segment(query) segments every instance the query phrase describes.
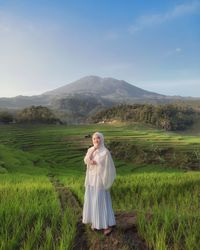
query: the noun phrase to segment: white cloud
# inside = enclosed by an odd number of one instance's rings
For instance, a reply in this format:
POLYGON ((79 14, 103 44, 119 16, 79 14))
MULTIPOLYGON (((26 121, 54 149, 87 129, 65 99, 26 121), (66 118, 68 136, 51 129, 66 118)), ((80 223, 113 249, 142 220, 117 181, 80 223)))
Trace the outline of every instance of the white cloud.
POLYGON ((137 32, 146 28, 161 24, 165 22, 170 21, 179 17, 186 15, 193 14, 199 11, 200 11, 200 2, 198 1, 194 1, 190 3, 181 4, 176 6, 170 11, 163 13, 159 14, 155 14, 143 16, 141 16, 136 20, 134 24, 129 27, 129 33, 132 34, 136 33, 137 32))
POLYGON ((189 4, 185 4, 177 5, 172 11, 167 14, 169 15, 165 17, 170 19, 185 15, 192 14, 196 12, 197 11, 199 11, 200 7, 200 2, 198 1, 194 1, 189 4))
POLYGON ((183 49, 179 47, 177 47, 177 48, 169 50, 165 53, 164 57, 167 57, 175 55, 183 55, 183 49))

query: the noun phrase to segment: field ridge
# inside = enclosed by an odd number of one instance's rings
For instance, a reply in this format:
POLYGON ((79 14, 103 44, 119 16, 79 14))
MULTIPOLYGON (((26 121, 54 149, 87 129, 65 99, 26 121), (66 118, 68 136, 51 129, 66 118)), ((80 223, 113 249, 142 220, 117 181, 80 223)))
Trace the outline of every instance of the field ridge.
POLYGON ((68 206, 72 207, 74 211, 78 216, 78 221, 76 227, 76 234, 72 247, 73 250, 86 250, 88 249, 88 245, 85 227, 82 223, 81 220, 81 209, 79 203, 73 194, 70 190, 70 189, 66 187, 57 179, 55 177, 53 174, 48 174, 50 181, 54 187, 56 192, 57 192, 61 208, 63 214, 64 212, 64 211, 68 206))

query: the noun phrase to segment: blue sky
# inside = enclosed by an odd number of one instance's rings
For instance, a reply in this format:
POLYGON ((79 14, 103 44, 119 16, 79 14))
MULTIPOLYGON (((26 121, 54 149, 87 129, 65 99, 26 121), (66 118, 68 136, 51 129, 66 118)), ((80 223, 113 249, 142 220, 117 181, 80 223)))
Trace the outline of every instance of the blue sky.
POLYGON ((112 77, 126 81, 144 89, 168 95, 196 96, 200 97, 200 30, 197 26, 200 22, 200 0, 161 0, 139 0, 65 0, 36 0, 32 1, 22 0, 0 0, 0 96, 32 95, 39 94, 66 84, 88 75, 97 75, 103 77, 112 77))

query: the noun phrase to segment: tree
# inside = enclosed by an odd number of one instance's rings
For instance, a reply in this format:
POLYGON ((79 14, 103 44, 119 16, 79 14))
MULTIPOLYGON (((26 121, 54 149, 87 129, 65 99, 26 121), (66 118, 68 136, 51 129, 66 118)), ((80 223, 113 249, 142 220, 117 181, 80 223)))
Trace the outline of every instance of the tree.
POLYGON ((103 110, 95 114, 92 118, 93 122, 98 122, 104 120, 104 121, 112 119, 117 119, 123 121, 129 121, 140 122, 154 125, 155 127, 160 128, 167 130, 179 130, 184 129, 189 126, 193 124, 196 118, 200 116, 200 112, 196 111, 190 107, 186 107, 182 105, 174 104, 157 105, 147 104, 136 104, 130 105, 122 104, 124 105, 120 105, 107 109, 103 110))
POLYGON ((13 122, 13 115, 6 111, 1 111, 0 114, 0 123, 9 123, 13 122))
POLYGON ((55 123, 60 122, 59 120, 49 108, 41 106, 32 106, 24 109, 18 114, 17 121, 21 123, 27 122, 30 123, 55 123))

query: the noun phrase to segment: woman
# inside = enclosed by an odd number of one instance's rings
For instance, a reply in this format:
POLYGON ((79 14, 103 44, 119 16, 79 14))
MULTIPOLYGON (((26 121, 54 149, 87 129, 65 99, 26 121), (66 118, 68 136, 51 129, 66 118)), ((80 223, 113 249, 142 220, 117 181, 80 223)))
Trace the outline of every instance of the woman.
POLYGON ((89 148, 85 157, 84 161, 87 166, 85 181, 85 190, 83 212, 83 217, 82 222, 86 224, 87 223, 92 223, 91 230, 98 229, 104 229, 104 235, 108 235, 112 230, 111 226, 116 225, 115 217, 112 209, 112 205, 109 188, 111 187, 116 176, 116 170, 110 153, 108 149, 104 145, 104 139, 103 134, 97 132, 92 135, 93 146, 89 148))

